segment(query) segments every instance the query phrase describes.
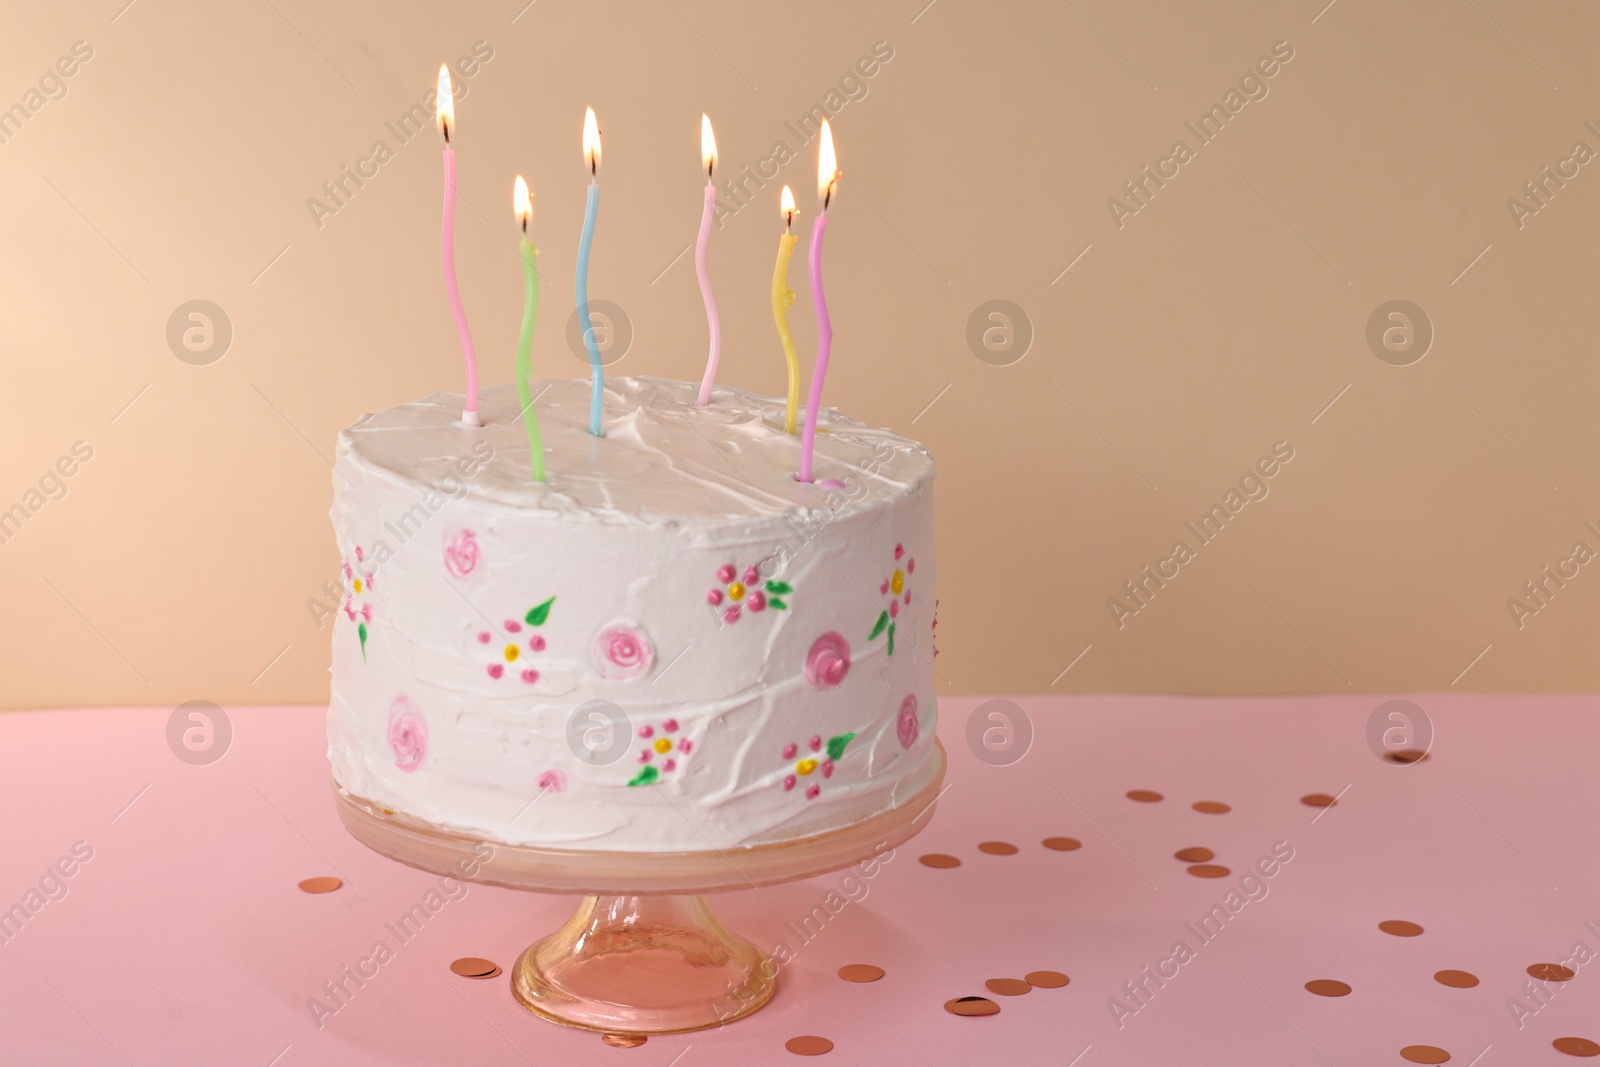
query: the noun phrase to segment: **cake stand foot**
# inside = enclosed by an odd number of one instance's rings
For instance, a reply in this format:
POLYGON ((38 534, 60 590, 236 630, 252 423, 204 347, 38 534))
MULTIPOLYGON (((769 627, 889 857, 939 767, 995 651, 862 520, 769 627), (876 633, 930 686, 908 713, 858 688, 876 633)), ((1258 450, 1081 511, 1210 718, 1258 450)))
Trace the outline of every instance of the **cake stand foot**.
POLYGON ((716 1027, 754 1012, 768 1001, 776 989, 776 967, 755 945, 722 927, 701 895, 605 895, 585 897, 574 915, 559 930, 528 948, 512 967, 513 996, 533 1013, 564 1025, 601 1032, 650 1035, 716 1027))

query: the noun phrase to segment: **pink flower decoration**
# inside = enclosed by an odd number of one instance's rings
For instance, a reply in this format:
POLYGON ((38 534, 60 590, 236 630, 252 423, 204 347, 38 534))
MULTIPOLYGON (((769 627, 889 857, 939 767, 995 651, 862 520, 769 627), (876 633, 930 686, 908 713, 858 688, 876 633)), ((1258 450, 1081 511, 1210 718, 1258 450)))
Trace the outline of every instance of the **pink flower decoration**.
POLYGON ((918 716, 918 701, 915 693, 906 697, 901 706, 897 718, 896 728, 898 738, 903 747, 909 749, 916 743, 920 734, 920 726, 918 716))
POLYGON ((750 566, 745 569, 742 578, 745 585, 751 587, 757 585, 759 581, 759 573, 754 566, 750 566))
POLYGON ((709 591, 707 595, 707 602, 713 606, 717 606, 721 604, 724 598, 723 590, 714 588, 709 591))
POLYGON ((528 640, 528 647, 535 652, 541 652, 545 650, 546 646, 546 641, 544 637, 536 634, 528 640))
POLYGON ((625 625, 615 624, 602 629, 596 637, 592 650, 595 663, 602 677, 613 680, 631 680, 642 676, 648 672, 653 661, 653 649, 647 638, 638 631, 625 625))
POLYGON ((462 530, 446 544, 444 556, 446 568, 455 578, 465 578, 473 572, 479 563, 480 550, 475 534, 470 530, 462 530))
POLYGON ((427 742, 427 728, 425 720, 408 698, 401 696, 394 701, 389 714, 387 736, 389 744, 395 755, 397 767, 406 772, 412 772, 421 764, 426 754, 427 742))
POLYGON ((491 678, 498 679, 503 676, 504 670, 503 664, 498 663, 494 663, 487 666, 487 672, 491 678))
POLYGON ((760 591, 756 591, 751 593, 747 602, 749 610, 753 612, 763 611, 766 606, 766 597, 764 593, 760 591))
POLYGON ((724 621, 728 623, 735 623, 740 617, 740 605, 734 604, 725 610, 723 614, 724 621))
POLYGON ((488 644, 492 637, 491 633, 488 631, 480 631, 477 636, 479 643, 484 644, 488 644))
POLYGON ((564 790, 566 783, 565 775, 560 770, 547 770, 539 775, 536 784, 541 790, 553 793, 558 793, 564 790))
POLYGON ((820 786, 813 784, 806 789, 805 796, 807 800, 815 800, 820 793, 820 786))
POLYGON ((737 572, 733 564, 725 564, 717 571, 719 580, 724 583, 731 583, 736 576, 737 572))
POLYGON ((816 638, 808 653, 804 665, 804 674, 811 687, 822 690, 836 687, 843 681, 851 665, 850 649, 847 641, 840 633, 829 631, 816 638))
POLYGON ((796 743, 790 742, 784 746, 781 757, 785 760, 793 759, 797 755, 798 749, 796 743))
POLYGON ((524 683, 532 684, 537 682, 540 676, 538 670, 529 668, 531 669, 524 669, 521 673, 521 678, 524 683))

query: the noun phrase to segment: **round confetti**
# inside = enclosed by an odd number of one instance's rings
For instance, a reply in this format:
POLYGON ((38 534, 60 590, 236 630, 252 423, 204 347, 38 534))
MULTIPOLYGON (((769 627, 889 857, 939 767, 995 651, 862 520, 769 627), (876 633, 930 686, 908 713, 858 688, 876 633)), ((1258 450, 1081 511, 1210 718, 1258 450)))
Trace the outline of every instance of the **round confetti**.
POLYGON ((1312 793, 1301 797, 1300 802, 1305 805, 1322 808, 1334 806, 1337 802, 1336 797, 1325 793, 1312 793))
POLYGON ((1157 792, 1149 790, 1132 790, 1125 795, 1130 799, 1138 802, 1147 803, 1161 802, 1164 798, 1163 795, 1157 792))
POLYGON ((1408 749, 1386 752, 1383 758, 1388 762, 1405 765, 1424 761, 1429 758, 1428 753, 1420 750, 1408 749))
POLYGON ((451 971, 459 976, 471 978, 490 978, 498 975, 501 970, 493 961, 476 957, 465 957, 454 960, 450 965, 451 971))
POLYGON ((962 864, 958 858, 944 854, 931 853, 920 856, 919 860, 923 865, 934 868, 945 869, 958 867, 962 864))
POLYGON ((1562 982, 1571 980, 1575 975, 1575 971, 1559 964, 1547 963, 1540 963, 1527 967, 1527 973, 1536 979, 1545 982, 1562 982))
POLYGON ((945 1010, 955 1015, 971 1017, 993 1015, 999 1013, 1000 1009, 998 1004, 984 997, 968 996, 950 1000, 945 1003, 945 1010))
POLYGON ((1206 863, 1215 858, 1215 854, 1211 849, 1199 846, 1193 846, 1181 849, 1174 854, 1176 858, 1186 863, 1206 863))
POLYGON ((604 1044, 612 1047, 625 1048, 637 1047, 645 1044, 648 1039, 646 1035, 636 1034, 606 1033, 601 1038, 604 1044))
POLYGON ((1441 1048, 1425 1045, 1414 1045, 1402 1048, 1399 1053, 1403 1058, 1411 1062, 1425 1064, 1438 1064, 1447 1062, 1450 1058, 1449 1053, 1441 1048))
POLYGON ((1393 936, 1406 937, 1418 936, 1424 932, 1424 928, 1416 923, 1402 920, 1386 920, 1378 924, 1380 930, 1393 936))
POLYGON ((1563 1037, 1554 1040, 1552 1044, 1555 1049, 1566 1054, 1581 1057, 1592 1057, 1600 1055, 1600 1043, 1581 1037, 1563 1037))
POLYGON ((998 841, 984 841, 978 847, 980 851, 990 855, 1013 855, 1019 851, 1018 847, 1010 843, 998 841))
POLYGON ((814 1056, 826 1054, 832 1050, 834 1046, 830 1040, 823 1037, 811 1035, 793 1037, 786 1042, 785 1047, 791 1053, 803 1056, 814 1056))
POLYGON ((1436 972, 1434 976, 1439 983, 1446 986, 1456 988, 1471 988, 1477 986, 1480 980, 1473 974, 1460 970, 1449 969, 1436 972))
POLYGON ((1225 803, 1214 801, 1199 801, 1192 805, 1193 810, 1203 813, 1212 814, 1226 813, 1231 811, 1231 806, 1225 803))
POLYGON ((1320 979, 1306 982, 1305 987, 1307 991, 1319 996, 1328 997, 1340 997, 1348 995, 1352 992, 1352 987, 1346 983, 1341 981, 1328 979, 1320 979))
POLYGON ((996 978, 985 981, 986 988, 997 994, 1005 996, 1018 996, 1030 992, 1032 987, 1029 982, 1017 979, 1003 978, 996 978))
POLYGON ((838 972, 839 977, 847 982, 858 983, 867 983, 879 980, 885 975, 885 971, 880 967, 868 964, 852 964, 841 967, 838 972))
POLYGON ((1058 851, 1071 851, 1081 848, 1081 841, 1070 837, 1057 836, 1044 839, 1042 843, 1044 847, 1058 851))
POLYGON ((1224 866, 1209 864, 1199 864, 1187 867, 1187 872, 1196 877, 1212 879, 1227 877, 1231 873, 1230 869, 1224 866))
POLYGON ((1028 973, 1023 979, 1032 986, 1038 988, 1060 988, 1069 984, 1070 978, 1066 975, 1057 971, 1042 970, 1028 973))
POLYGON ((320 876, 303 880, 298 883, 298 888, 306 893, 315 894, 322 894, 338 890, 342 885, 341 879, 331 876, 320 876))

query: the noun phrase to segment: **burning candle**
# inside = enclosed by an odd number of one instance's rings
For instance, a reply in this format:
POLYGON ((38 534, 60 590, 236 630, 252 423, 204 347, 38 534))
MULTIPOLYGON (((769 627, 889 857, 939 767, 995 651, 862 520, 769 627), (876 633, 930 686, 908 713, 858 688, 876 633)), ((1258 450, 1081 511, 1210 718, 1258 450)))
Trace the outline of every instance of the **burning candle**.
POLYGON ((447 66, 440 65, 436 98, 436 119, 444 138, 443 159, 445 179, 441 236, 441 256, 447 292, 460 342, 465 366, 466 392, 462 421, 465 425, 480 426, 476 358, 473 344, 460 296, 455 266, 454 243, 456 184, 456 158, 450 139, 454 118, 452 88, 447 66))
POLYGON ((832 332, 821 276, 821 250, 827 222, 827 212, 841 175, 838 169, 829 122, 824 118, 819 139, 818 194, 823 206, 814 224, 809 253, 809 277, 818 328, 818 351, 811 380, 802 438, 799 477, 801 482, 811 482, 814 441, 823 385, 831 352, 832 332))
POLYGON ((514 212, 520 224, 522 235, 519 246, 523 262, 525 286, 525 305, 515 364, 515 377, 529 444, 532 481, 544 482, 544 459, 539 425, 533 406, 529 382, 531 370, 530 349, 538 308, 538 288, 535 261, 537 250, 528 239, 527 234, 532 212, 530 193, 523 176, 517 175, 514 185, 514 212))
POLYGON ((787 276, 789 262, 798 238, 792 231, 792 221, 797 213, 793 195, 789 185, 784 185, 781 196, 781 210, 784 220, 785 230, 780 239, 771 292, 773 316, 787 365, 787 403, 784 431, 793 435, 796 429, 799 389, 799 370, 798 359, 787 321, 787 313, 795 298, 795 293, 788 287, 787 276))
POLYGON ((583 130, 583 148, 585 163, 592 172, 577 261, 575 285, 578 311, 583 328, 583 338, 590 358, 592 383, 590 432, 595 436, 603 436, 601 423, 604 383, 604 374, 590 316, 588 298, 588 280, 589 262, 598 205, 599 190, 597 178, 601 152, 600 135, 594 110, 590 106, 586 111, 583 130))
POLYGON ((716 145, 709 117, 703 113, 701 131, 702 164, 706 171, 708 179, 705 189, 703 213, 696 245, 696 271, 708 321, 709 335, 709 350, 707 363, 698 399, 698 406, 706 406, 709 402, 720 358, 720 322, 707 268, 707 252, 711 227, 714 216, 716 191, 713 181, 713 174, 717 159, 716 145))

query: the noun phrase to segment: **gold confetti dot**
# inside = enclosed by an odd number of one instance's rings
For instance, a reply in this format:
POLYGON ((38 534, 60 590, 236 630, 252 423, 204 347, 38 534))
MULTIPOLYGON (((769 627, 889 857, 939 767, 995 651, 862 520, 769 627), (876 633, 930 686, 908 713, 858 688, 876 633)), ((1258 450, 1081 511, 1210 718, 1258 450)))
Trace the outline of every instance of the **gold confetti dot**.
POLYGON ((1163 795, 1157 792, 1149 790, 1132 790, 1125 795, 1130 799, 1138 802, 1147 803, 1161 802, 1164 798, 1163 795))
POLYGON ((1081 841, 1074 838, 1061 836, 1055 836, 1044 839, 1041 844, 1046 848, 1058 851, 1071 851, 1081 848, 1081 841))
POLYGON ((1226 813, 1231 811, 1231 806, 1225 803, 1214 801, 1198 801, 1192 805, 1193 810, 1203 813, 1212 814, 1226 813))
POLYGON ((1186 863, 1205 863, 1215 858, 1215 854, 1211 849, 1200 846, 1193 846, 1181 849, 1174 854, 1176 858, 1186 863))
POLYGON ((998 1014, 1000 1010, 999 1005, 987 998, 975 996, 965 996, 947 1001, 944 1006, 946 1011, 959 1016, 974 1017, 998 1014))
POLYGON ((1301 797, 1300 802, 1305 805, 1323 808, 1334 806, 1337 802, 1336 796, 1324 793, 1312 793, 1301 797))
POLYGON ((941 869, 955 868, 961 866, 961 862, 958 858, 945 854, 931 853, 919 856, 919 862, 926 866, 941 869))
POLYGON ((608 1046, 620 1048, 631 1048, 643 1045, 649 1040, 646 1035, 636 1034, 606 1033, 601 1036, 602 1042, 608 1046))
POLYGON ((500 967, 492 961, 477 957, 464 957, 454 960, 450 965, 451 971, 459 976, 470 978, 483 979, 494 977, 501 973, 500 967))
POLYGON ((1071 978, 1060 972, 1045 970, 1029 972, 1024 978, 1031 986, 1038 988, 1060 988, 1069 984, 1071 978))
POLYGON ((1474 975, 1468 972, 1460 970, 1447 969, 1436 972, 1434 976, 1439 983, 1446 986, 1456 988, 1471 988, 1479 985, 1479 979, 1474 975))
POLYGON ((1380 930, 1393 936, 1406 937, 1418 936, 1424 932, 1424 928, 1416 923, 1402 920, 1386 920, 1378 924, 1380 930))
POLYGON ((1429 754, 1421 750, 1408 749, 1386 752, 1383 758, 1388 762, 1404 765, 1421 762, 1429 758, 1429 754))
POLYGON ((811 1035, 792 1037, 785 1044, 786 1049, 793 1054, 804 1056, 814 1056, 826 1054, 832 1050, 834 1046, 832 1041, 823 1037, 811 1035))
POLYGON ((978 847, 980 851, 990 855, 1013 855, 1019 851, 1018 847, 1006 842, 994 841, 981 842, 978 847))
POLYGON ((1559 964, 1549 963, 1539 963, 1527 967, 1527 973, 1536 979, 1545 982, 1561 982, 1568 981, 1575 977, 1575 971, 1559 964))
POLYGON ((995 978, 985 981, 986 988, 997 994, 1007 996, 1018 996, 1030 992, 1032 987, 1027 981, 1007 978, 995 978))
POLYGON ((1340 997, 1348 995, 1352 992, 1352 987, 1341 981, 1329 979, 1319 979, 1306 982, 1305 987, 1307 991, 1319 996, 1328 997, 1340 997))
POLYGON ((1200 864, 1187 867, 1187 872, 1196 877, 1212 879, 1227 877, 1231 873, 1230 869, 1224 866, 1208 864, 1200 864))
POLYGON ((886 974, 883 968, 868 964, 852 964, 841 967, 838 972, 839 977, 847 982, 858 983, 867 983, 879 980, 886 974))
POLYGON ((1411 1062, 1425 1064, 1438 1064, 1447 1062, 1450 1058, 1449 1052, 1437 1047, 1426 1045, 1414 1045, 1402 1048, 1399 1053, 1403 1058, 1411 1062))
POLYGON ((1555 1049, 1569 1055, 1583 1057, 1592 1057, 1600 1055, 1600 1043, 1581 1037, 1562 1037, 1554 1040, 1552 1044, 1555 1049))
POLYGON ((341 888, 342 884, 341 879, 331 876, 320 876, 303 880, 298 883, 298 888, 306 893, 315 894, 321 894, 331 892, 341 888))

